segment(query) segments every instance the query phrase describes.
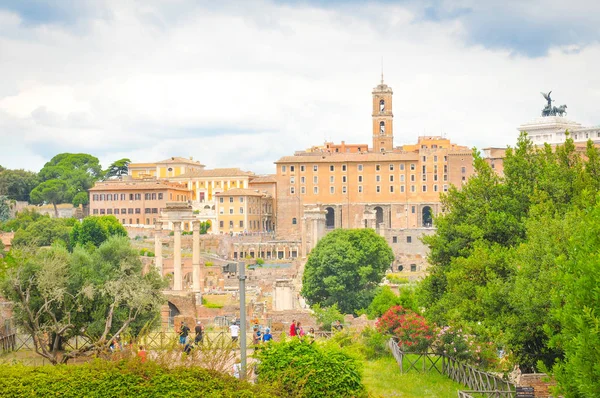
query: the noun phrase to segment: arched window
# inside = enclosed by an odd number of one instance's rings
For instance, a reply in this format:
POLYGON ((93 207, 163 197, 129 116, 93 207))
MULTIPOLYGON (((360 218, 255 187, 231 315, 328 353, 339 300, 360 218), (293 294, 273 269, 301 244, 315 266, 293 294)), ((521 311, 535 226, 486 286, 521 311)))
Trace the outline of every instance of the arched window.
POLYGON ((424 206, 422 210, 422 221, 423 227, 432 227, 432 220, 433 222, 432 215, 432 211, 431 207, 427 206, 424 206))
POLYGON ((292 224, 295 225, 297 224, 297 218, 292 218, 292 224))
POLYGON ((374 208, 374 209, 376 213, 376 227, 379 228, 382 223, 383 225, 383 209, 380 207, 378 206, 374 208))
POLYGON ((384 121, 380 121, 380 134, 383 135, 385 134, 385 123, 384 121))
POLYGON ((383 113, 385 110, 385 102, 382 98, 379 103, 380 112, 383 113))
POLYGON ((327 229, 331 229, 335 228, 335 216, 334 209, 331 207, 327 207, 326 210, 327 211, 326 216, 326 227, 327 229))

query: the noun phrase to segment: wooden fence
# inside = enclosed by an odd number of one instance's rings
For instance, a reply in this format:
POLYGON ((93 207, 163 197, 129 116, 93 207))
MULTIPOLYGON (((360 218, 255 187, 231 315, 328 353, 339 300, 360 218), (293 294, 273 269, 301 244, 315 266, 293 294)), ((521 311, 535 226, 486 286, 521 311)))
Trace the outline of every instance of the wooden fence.
POLYGON ((458 361, 446 355, 440 355, 433 353, 406 353, 402 351, 394 339, 390 339, 388 344, 390 349, 400 368, 401 373, 412 371, 434 371, 447 376, 454 381, 466 386, 473 391, 458 391, 459 398, 492 397, 496 398, 515 397, 515 385, 510 382, 490 373, 484 372, 469 365, 458 361))
POLYGON ((4 335, 0 336, 0 354, 3 354, 11 351, 15 351, 16 349, 16 333, 12 333, 7 335, 4 335))

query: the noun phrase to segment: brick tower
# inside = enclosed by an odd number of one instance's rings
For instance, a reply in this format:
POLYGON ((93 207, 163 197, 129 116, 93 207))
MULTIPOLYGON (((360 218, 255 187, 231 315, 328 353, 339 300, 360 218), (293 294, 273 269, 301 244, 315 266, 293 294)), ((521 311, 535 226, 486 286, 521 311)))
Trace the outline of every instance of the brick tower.
POLYGON ((373 125, 373 151, 378 152, 388 152, 393 150, 393 124, 392 101, 393 90, 383 82, 383 74, 382 72, 381 82, 378 86, 374 88, 372 93, 373 99, 373 111, 372 115, 373 125))

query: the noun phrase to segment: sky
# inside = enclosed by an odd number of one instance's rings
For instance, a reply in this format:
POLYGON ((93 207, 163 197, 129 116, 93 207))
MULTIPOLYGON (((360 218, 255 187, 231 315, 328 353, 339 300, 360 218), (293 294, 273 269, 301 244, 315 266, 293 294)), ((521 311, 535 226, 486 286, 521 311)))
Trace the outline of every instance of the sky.
POLYGON ((539 92, 551 91, 556 104, 568 104, 568 118, 589 127, 600 124, 600 2, 589 0, 528 0, 514 1, 440 0, 364 1, 342 0, 269 1, 135 0, 0 0, 0 166, 37 171, 58 152, 89 153, 98 157, 104 167, 122 157, 137 162, 159 161, 172 156, 192 157, 209 167, 236 167, 262 174, 275 172, 274 160, 326 141, 371 144, 371 92, 381 79, 382 59, 385 82, 394 89, 394 145, 414 144, 421 135, 443 135, 457 144, 480 148, 515 145, 519 125, 538 117, 546 102, 539 92))

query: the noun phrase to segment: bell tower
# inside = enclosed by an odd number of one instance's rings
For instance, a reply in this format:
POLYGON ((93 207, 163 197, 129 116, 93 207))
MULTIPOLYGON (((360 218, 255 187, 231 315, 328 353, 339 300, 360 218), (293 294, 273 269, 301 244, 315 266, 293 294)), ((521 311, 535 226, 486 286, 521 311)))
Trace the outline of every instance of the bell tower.
POLYGON ((372 114, 373 126, 373 152, 387 152, 393 150, 393 124, 392 101, 393 90, 383 82, 383 74, 382 72, 381 82, 378 86, 374 88, 372 93, 373 99, 373 110, 372 114))

